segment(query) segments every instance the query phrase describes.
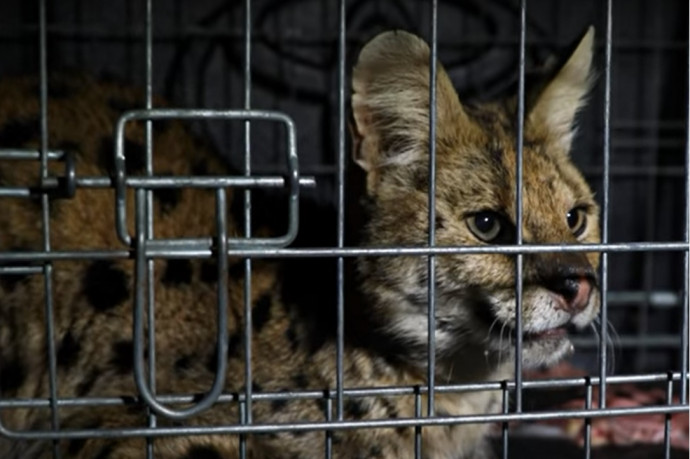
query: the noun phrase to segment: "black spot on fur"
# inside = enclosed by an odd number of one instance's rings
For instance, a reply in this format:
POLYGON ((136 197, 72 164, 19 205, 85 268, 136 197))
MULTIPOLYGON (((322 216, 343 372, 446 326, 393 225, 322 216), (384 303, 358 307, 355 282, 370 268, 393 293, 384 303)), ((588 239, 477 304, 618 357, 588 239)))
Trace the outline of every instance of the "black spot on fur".
POLYGON ((239 333, 235 332, 230 335, 228 341, 228 357, 241 355, 240 354, 242 347, 241 338, 239 333))
POLYGON ((13 391, 19 388, 23 383, 26 377, 26 369, 20 360, 15 358, 8 361, 0 361, 0 393, 4 394, 9 391, 13 391))
POLYGON ((122 374, 131 372, 133 368, 133 342, 130 340, 121 340, 114 343, 112 347, 112 356, 110 362, 116 369, 120 373, 122 374))
POLYGON ((228 269, 228 274, 231 279, 243 279, 245 274, 245 263, 236 262, 238 263, 231 264, 228 269))
POLYGON ((499 116, 493 111, 480 108, 480 107, 468 104, 465 105, 466 111, 473 119, 478 124, 484 129, 489 131, 493 131, 495 124, 500 122, 499 116))
POLYGON ((218 357, 218 353, 217 348, 215 345, 213 350, 209 355, 206 362, 206 367, 209 371, 210 372, 215 374, 217 371, 218 367, 217 363, 218 357))
POLYGON ((347 415, 355 419, 359 419, 363 417, 367 412, 361 400, 353 399, 346 400, 344 405, 344 409, 347 415))
MULTIPOLYGON (((124 141, 125 169, 127 175, 131 175, 140 173, 145 169, 146 161, 144 144, 125 139, 124 141)), ((110 175, 114 175, 115 170, 114 163, 114 138, 107 136, 101 140, 101 144, 98 155, 99 159, 99 165, 110 175)))
POLYGON ((135 396, 120 396, 124 404, 126 412, 127 413, 141 419, 147 416, 147 411, 145 407, 139 402, 135 396))
POLYGON ((114 451, 114 447, 113 443, 106 443, 101 449, 94 457, 94 459, 109 459, 114 451))
POLYGON ((81 150, 77 142, 70 141, 67 140, 59 142, 56 146, 56 149, 65 152, 70 152, 76 155, 81 155, 81 150))
POLYGON ((254 308, 252 311, 252 323, 254 331, 259 332, 261 331, 270 318, 271 297, 267 293, 258 299, 254 308))
POLYGON ((443 217, 437 214, 435 217, 435 229, 437 230, 446 228, 445 227, 445 221, 443 217))
POLYGON ((145 168, 146 165, 145 150, 142 144, 125 139, 125 167, 127 174, 133 174, 142 172, 145 168))
MULTIPOLYGON (((83 448, 85 444, 87 439, 83 438, 74 439, 67 442, 67 450, 69 457, 76 456, 83 448)), ((94 429, 100 427, 98 422, 91 421, 83 425, 80 422, 79 426, 88 429, 94 429)))
MULTIPOLYGON (((0 284, 3 288, 9 292, 13 292, 17 287, 21 283, 29 278, 29 274, 0 274, 0 284)), ((20 263, 3 263, 2 266, 20 266, 20 263)))
POLYGON ((369 453, 369 457, 374 458, 382 458, 383 456, 383 452, 382 448, 378 445, 375 445, 370 448, 369 453))
POLYGON ((387 415, 388 418, 392 418, 395 419, 399 417, 397 410, 389 400, 385 398, 381 398, 383 399, 380 399, 381 403, 386 411, 387 415))
POLYGON ((70 367, 74 365, 78 359, 78 355, 81 349, 81 344, 76 341, 71 331, 68 331, 64 336, 57 351, 57 363, 59 366, 70 367))
POLYGON ((179 188, 162 188, 158 189, 154 189, 153 192, 154 199, 158 201, 161 207, 162 213, 168 213, 172 212, 179 203, 181 199, 182 194, 182 190, 179 188))
POLYGON ((217 283, 218 279, 218 271, 217 262, 214 260, 204 260, 201 264, 200 277, 201 281, 209 284, 213 284, 217 283))
POLYGON ((80 438, 68 441, 67 446, 67 451, 70 457, 73 456, 77 455, 83 448, 85 444, 86 440, 87 439, 81 438, 80 438))
POLYGON ((223 458, 219 451, 213 447, 205 445, 204 446, 198 445, 190 447, 190 448, 185 455, 179 459, 223 459, 223 458))
MULTIPOLYGON (((282 399, 271 400, 271 407, 273 411, 279 411, 283 409, 288 404, 288 400, 282 399)), ((282 389, 283 393, 284 392, 290 391, 287 389, 282 389)))
POLYGON ((298 373, 292 377, 293 382, 295 386, 302 389, 307 388, 308 384, 307 376, 303 373, 298 373))
MULTIPOLYGON (((0 284, 3 288, 9 292, 14 291, 18 285, 28 279, 29 274, 2 274, 0 277, 0 284)), ((17 266, 25 266, 28 264, 25 262, 1 262, 0 266, 8 267, 17 266)), ((28 250, 24 247, 14 246, 10 247, 9 251, 16 252, 24 251, 28 250)), ((28 263, 29 265, 32 263, 28 263)))
POLYGON ((318 410, 322 413, 326 413, 328 409, 327 399, 323 398, 319 398, 314 400, 314 402, 316 405, 318 410))
POLYGON ((195 357, 194 355, 185 355, 175 360, 174 367, 177 372, 183 372, 191 368, 195 357))
POLYGON ((293 352, 297 351, 297 350, 299 346, 299 341, 296 333, 293 327, 293 323, 290 323, 290 325, 285 332, 285 336, 287 340, 288 340, 290 344, 291 350, 293 352))
POLYGON ((84 396, 88 394, 91 390, 98 379, 101 373, 100 369, 96 368, 91 370, 87 376, 77 385, 76 390, 76 396, 84 396))
POLYGON ((487 147, 491 158, 497 164, 502 164, 504 153, 503 149, 499 146, 494 144, 492 144, 487 147))
POLYGON ((129 290, 127 284, 127 275, 123 270, 117 267, 110 261, 99 260, 91 264, 87 270, 83 280, 83 290, 89 302, 94 309, 102 312, 117 306, 126 300, 129 296, 129 290))
POLYGON ((544 141, 545 140, 531 138, 529 137, 524 137, 523 140, 523 147, 527 149, 534 149, 541 145, 544 141))
MULTIPOLYGON (((263 387, 258 383, 256 381, 252 381, 252 392, 254 393, 263 391, 263 387)), ((243 385, 239 388, 239 393, 242 393, 246 391, 246 387, 247 386, 243 385)))
POLYGON ((429 180, 428 169, 424 167, 415 167, 410 171, 413 189, 424 192, 427 192, 429 187, 429 180))
POLYGON ((186 259, 169 259, 166 264, 166 268, 162 278, 162 282, 167 285, 171 285, 190 284, 192 279, 192 266, 190 261, 186 259))
POLYGON ((30 142, 40 140, 40 125, 39 120, 36 116, 35 118, 13 119, 5 123, 0 129, 0 145, 4 148, 19 148, 23 147, 30 142))
MULTIPOLYGON (((218 280, 218 263, 214 258, 209 260, 204 260, 201 264, 201 269, 200 278, 202 282, 206 282, 208 284, 215 284, 218 280)), ((228 276, 231 280, 244 279, 244 263, 233 263, 228 268, 228 276)))

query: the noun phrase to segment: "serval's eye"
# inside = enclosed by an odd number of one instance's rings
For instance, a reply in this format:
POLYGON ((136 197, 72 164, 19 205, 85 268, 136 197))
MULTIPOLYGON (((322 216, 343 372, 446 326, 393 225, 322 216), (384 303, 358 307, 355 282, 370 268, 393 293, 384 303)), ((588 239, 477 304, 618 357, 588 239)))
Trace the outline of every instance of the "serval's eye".
POLYGON ((501 234, 503 219, 498 213, 491 211, 482 211, 469 216, 466 221, 469 229, 477 238, 485 242, 493 242, 501 234))
POLYGON ((587 224, 587 215, 584 208, 580 207, 577 207, 572 209, 567 213, 566 217, 568 225, 574 235, 578 237, 583 234, 586 228, 587 224))

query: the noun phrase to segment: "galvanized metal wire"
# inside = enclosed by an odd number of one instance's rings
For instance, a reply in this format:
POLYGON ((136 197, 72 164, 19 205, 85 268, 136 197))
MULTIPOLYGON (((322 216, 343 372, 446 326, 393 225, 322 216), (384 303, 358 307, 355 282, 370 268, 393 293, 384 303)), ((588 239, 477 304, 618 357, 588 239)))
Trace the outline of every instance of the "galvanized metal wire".
MULTIPOLYGON (((48 149, 48 59, 47 32, 71 34, 46 21, 46 0, 39 0, 38 43, 41 147, 37 150, 0 149, 0 160, 39 160, 41 174, 42 250, 24 252, 0 251, 0 268, 0 275, 43 275, 45 298, 45 326, 49 389, 47 398, 23 399, 0 399, 0 409, 38 408, 50 410, 50 429, 13 431, 0 423, 0 435, 17 440, 52 440, 53 457, 61 457, 57 442, 65 439, 146 437, 148 457, 153 457, 153 438, 175 435, 240 435, 240 457, 247 457, 246 435, 264 433, 324 431, 324 456, 332 457, 334 432, 339 430, 401 427, 415 427, 415 457, 422 457, 422 429, 431 426, 476 423, 502 423, 502 457, 510 457, 508 423, 563 419, 585 419, 584 457, 591 458, 593 418, 665 413, 664 455, 670 457, 671 414, 688 411, 688 322, 690 275, 690 127, 673 126, 685 130, 685 171, 670 168, 644 169, 611 165, 611 101, 612 52, 626 48, 626 43, 613 43, 613 0, 606 0, 604 38, 602 164, 598 171, 602 180, 602 243, 581 245, 533 244, 523 242, 522 168, 525 101, 527 1, 519 2, 518 72, 516 160, 516 244, 512 246, 436 246, 435 221, 438 30, 438 0, 429 1, 430 34, 428 244, 417 247, 346 247, 345 242, 345 198, 347 74, 347 1, 337 0, 337 128, 336 152, 337 240, 335 247, 288 248, 297 235, 300 187, 314 187, 315 178, 301 175, 297 159, 297 125, 283 112, 253 109, 252 96, 253 17, 251 0, 244 0, 244 31, 188 30, 184 33, 215 34, 243 42, 243 108, 234 110, 186 109, 159 109, 153 107, 154 37, 154 1, 146 0, 143 33, 135 35, 144 42, 144 76, 146 96, 142 110, 129 111, 119 119, 114 137, 116 174, 114 178, 77 176, 65 153, 48 149), (252 392, 251 307, 252 259, 289 257, 334 258, 337 264, 336 326, 336 370, 335 391, 252 392), (53 262, 65 260, 110 260, 135 259, 134 346, 134 375, 139 394, 135 401, 114 397, 58 398, 53 299, 53 262), (420 256, 428 259, 428 336, 427 385, 412 387, 347 387, 344 383, 345 258, 366 256, 420 256), (435 377, 435 258, 446 254, 516 254, 516 352, 514 380, 458 384, 437 384, 435 377), (601 252, 601 321, 598 333, 598 376, 532 381, 523 379, 521 318, 523 256, 548 252, 601 252), (171 258, 214 258, 218 264, 217 311, 217 374, 210 391, 200 398, 195 394, 159 394, 155 386, 155 329, 154 260, 171 258), (244 122, 244 171, 240 177, 158 177, 153 172, 153 123, 166 119, 217 119, 244 122), (609 243, 611 177, 619 173, 652 177, 685 176, 685 227, 681 241, 609 243), (116 223, 122 249, 106 249, 86 246, 77 250, 53 250, 50 243, 50 193, 61 185, 48 171, 50 161, 65 161, 65 176, 72 189, 112 188, 117 192, 116 223), (680 361, 669 373, 608 375, 608 312, 611 307, 636 301, 648 308, 679 305, 683 312, 678 334, 658 337, 622 336, 618 345, 635 347, 678 346, 680 361), (153 238, 152 191, 159 188, 205 187, 216 191, 216 239, 206 238, 171 240, 153 238), (609 253, 679 252, 683 255, 684 291, 650 300, 649 294, 633 301, 622 292, 608 292, 609 253), (227 273, 229 256, 244 258, 244 388, 240 394, 224 394, 227 347, 227 273), (62 429, 58 417, 59 408, 121 406, 134 403, 149 408, 147 427, 62 429), (251 122, 259 119, 286 125, 286 177, 256 173, 260 168, 252 169, 251 122), (289 224, 286 234, 272 239, 252 236, 252 190, 259 188, 286 188, 289 193, 289 224), (360 397, 413 395, 415 402, 415 417, 350 421, 344 419, 344 400, 360 397), (252 418, 253 402, 296 400, 325 400, 325 422, 256 423, 252 418), (502 412, 462 416, 440 416, 435 413, 434 394, 457 393, 500 389, 502 393, 502 412), (621 408, 606 407, 606 391, 613 386, 631 383, 657 383, 666 386, 665 405, 621 408), (556 388, 585 388, 583 409, 530 412, 523 408, 523 393, 556 388), (124 125, 138 119, 146 122, 146 175, 132 178, 125 174, 124 125), (184 419, 217 404, 239 404, 239 423, 226 425, 161 427, 157 418, 184 419), (238 238, 227 238, 226 190, 229 186, 243 189, 244 235, 238 238), (136 194, 135 234, 128 233, 125 193, 133 188, 136 194), (593 388, 598 387, 598 407, 593 407, 593 388), (142 355, 147 348, 148 369, 142 355), (144 319, 149 333, 144 337, 144 319), (423 396, 427 403, 424 417, 423 396)), ((25 187, 0 187, 0 198, 29 198, 36 191, 25 187)), ((690 50, 688 54, 688 115, 690 122, 690 50)))

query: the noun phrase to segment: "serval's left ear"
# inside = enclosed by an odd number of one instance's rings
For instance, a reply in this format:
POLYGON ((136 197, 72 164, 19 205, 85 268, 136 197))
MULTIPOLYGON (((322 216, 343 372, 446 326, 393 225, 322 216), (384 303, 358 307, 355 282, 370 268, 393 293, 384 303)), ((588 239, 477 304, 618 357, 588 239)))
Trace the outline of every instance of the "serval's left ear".
POLYGON ((558 142, 568 151, 570 147, 574 133, 574 120, 577 113, 584 105, 586 97, 594 81, 592 69, 592 64, 594 37, 594 29, 591 25, 571 55, 560 69, 555 73, 555 77, 545 85, 533 104, 527 116, 527 122, 544 130, 549 140, 558 142))
MULTIPOLYGON (((430 98, 430 48, 421 38, 403 31, 389 31, 379 35, 366 44, 360 53, 353 71, 352 85, 353 89, 352 102, 353 123, 352 128, 354 161, 367 173, 368 191, 373 194, 382 176, 387 169, 398 167, 413 167, 417 164, 426 164, 428 156, 430 98)), ((436 135, 437 144, 446 141, 458 132, 461 126, 467 125, 467 119, 456 92, 449 77, 441 64, 437 62, 436 135)))

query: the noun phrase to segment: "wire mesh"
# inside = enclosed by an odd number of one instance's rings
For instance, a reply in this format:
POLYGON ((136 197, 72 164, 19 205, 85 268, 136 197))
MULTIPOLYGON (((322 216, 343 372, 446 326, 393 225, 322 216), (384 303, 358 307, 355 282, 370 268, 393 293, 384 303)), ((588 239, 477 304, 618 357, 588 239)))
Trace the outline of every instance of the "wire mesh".
MULTIPOLYGON (((334 171, 337 209, 336 244, 332 247, 286 248, 296 236, 299 190, 319 183, 312 177, 300 175, 297 159, 296 123, 280 111, 255 109, 252 101, 254 76, 252 61, 255 32, 252 1, 244 0, 243 32, 196 29, 191 33, 216 34, 243 45, 243 101, 241 110, 180 109, 171 111, 153 107, 155 56, 154 13, 159 6, 148 0, 145 6, 143 39, 146 98, 144 109, 131 112, 120 119, 120 126, 133 119, 146 120, 146 177, 128 177, 125 173, 125 156, 121 126, 116 137, 115 162, 119 169, 116 178, 76 176, 62 152, 48 148, 48 31, 59 33, 61 25, 46 24, 46 0, 38 0, 38 37, 41 145, 38 151, 0 149, 0 160, 40 160, 43 245, 39 252, 0 251, 0 276, 26 274, 43 275, 45 292, 45 327, 50 390, 48 399, 0 399, 0 410, 33 407, 51 408, 50 430, 12 431, 0 425, 0 434, 10 439, 53 440, 53 457, 59 457, 58 440, 77 438, 147 437, 147 456, 154 457, 153 438, 174 435, 241 435, 239 457, 247 457, 246 435, 265 433, 324 431, 324 457, 333 455, 333 433, 340 430, 402 427, 415 427, 415 457, 422 457, 422 429, 429 426, 477 423, 502 423, 502 457, 509 458, 510 423, 576 418, 585 420, 585 457, 592 457, 592 419, 628 415, 665 414, 664 457, 670 457, 670 414, 687 412, 690 191, 690 130, 684 124, 685 168, 638 169, 629 165, 615 169, 612 163, 612 131, 616 129, 612 115, 612 58, 615 49, 613 0, 606 0, 605 9, 601 166, 596 169, 602 180, 602 242, 598 244, 570 245, 554 244, 535 245, 522 243, 522 162, 528 17, 527 1, 521 0, 518 7, 519 35, 507 45, 518 43, 517 178, 517 245, 506 247, 446 247, 435 245, 435 214, 436 84, 430 84, 428 226, 428 245, 420 247, 354 247, 346 245, 345 226, 346 105, 347 101, 348 3, 344 0, 337 1, 336 72, 336 158, 334 171), (523 380, 521 355, 522 337, 521 307, 516 308, 516 352, 514 380, 454 385, 435 382, 435 256, 498 253, 516 255, 516 279, 522 279, 523 256, 539 252, 601 252, 601 286, 602 304, 597 347, 598 376, 538 381, 523 380), (134 372, 140 399, 150 410, 146 427, 71 430, 60 428, 59 408, 79 406, 121 406, 133 402, 116 397, 58 398, 53 309, 53 262, 64 260, 131 259, 136 258, 134 372), (335 258, 337 265, 335 308, 337 312, 336 390, 332 391, 253 392, 252 386, 252 309, 251 300, 252 260, 256 258, 292 258, 335 258), (244 390, 238 394, 223 394, 228 336, 224 324, 227 320, 227 284, 218 282, 217 376, 212 389, 201 400, 193 394, 156 394, 155 307, 153 261, 157 259, 213 257, 218 261, 218 279, 227 279, 227 257, 244 258, 244 390), (404 387, 351 388, 344 384, 345 259, 366 256, 419 256, 428 258, 428 373, 426 386, 404 387), (647 350, 656 344, 677 348, 678 364, 669 372, 643 372, 627 375, 609 375, 608 324, 609 310, 623 294, 609 290, 609 257, 613 254, 672 252, 683 255, 682 294, 672 292, 670 299, 655 290, 659 303, 671 303, 681 310, 679 333, 645 339, 638 334, 618 344, 647 350), (218 118, 243 120, 243 175, 219 178, 179 177, 156 177, 152 165, 154 121, 162 119, 218 118), (610 242, 611 202, 609 191, 615 174, 647 176, 659 180, 670 174, 684 179, 685 211, 683 237, 672 241, 610 242), (63 183, 49 174, 48 163, 65 159, 65 174, 74 189, 115 188, 118 194, 118 229, 121 241, 132 249, 108 250, 87 247, 76 250, 52 250, 49 194, 63 183), (205 187, 216 190, 216 238, 174 241, 153 238, 152 191, 157 188, 205 187), (252 190, 270 187, 290 189, 290 226, 286 236, 268 241, 252 235, 252 190), (288 125, 288 146, 280 147, 288 159, 288 174, 257 175, 252 158, 254 147, 251 120, 270 119, 288 125), (344 402, 351 397, 414 395, 415 418, 354 421, 344 419, 344 402), (324 399, 325 422, 254 423, 252 403, 295 399, 324 399), (434 394, 485 390, 502 390, 502 412, 450 417, 435 413, 434 394), (626 408, 606 406, 607 387, 630 383, 663 383, 666 393, 666 405, 626 408), (582 409, 531 412, 523 410, 523 391, 571 387, 585 388, 586 396, 582 409), (158 426, 158 416, 174 419, 192 416, 215 404, 240 404, 238 423, 219 426, 158 426), (244 237, 227 239, 225 187, 243 188, 244 237), (126 189, 137 189, 135 237, 129 236, 124 195, 126 189), (593 387, 598 387, 598 406, 593 407, 593 387), (148 352, 148 374, 143 359, 144 349, 148 352), (191 404, 191 408, 177 410, 168 407, 191 404), (144 338, 144 316, 148 335, 144 338)), ((436 81, 439 46, 439 3, 429 1, 430 79, 436 81)), ((0 198, 27 198, 34 192, 26 187, 0 187, 0 198)), ((639 314, 643 319, 657 303, 650 294, 641 294, 639 314)), ((652 274, 647 267, 645 291, 652 291, 652 274)), ((516 282, 517 305, 522 299, 522 282, 516 282)), ((686 115, 690 120, 690 77, 686 115)))

